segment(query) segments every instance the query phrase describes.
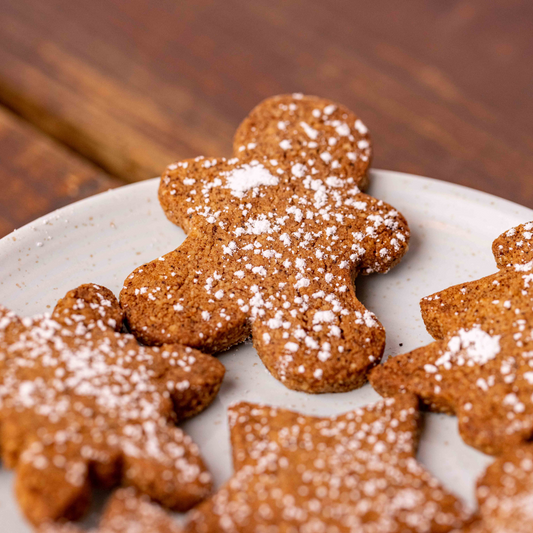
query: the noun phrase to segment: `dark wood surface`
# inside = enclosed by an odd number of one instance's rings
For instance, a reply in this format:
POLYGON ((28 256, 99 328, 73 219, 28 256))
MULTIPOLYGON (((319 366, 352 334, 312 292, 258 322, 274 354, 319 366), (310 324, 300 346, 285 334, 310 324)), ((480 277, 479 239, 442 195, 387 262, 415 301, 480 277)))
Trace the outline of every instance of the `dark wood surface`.
POLYGON ((533 3, 529 0, 410 0, 406 2, 349 0, 199 0, 178 2, 170 0, 0 0, 0 104, 33 125, 33 129, 3 117, 0 145, 1 234, 56 206, 114 184, 154 177, 171 160, 202 154, 228 155, 234 130, 246 113, 260 100, 272 94, 297 91, 329 97, 353 108, 371 128, 375 146, 374 167, 410 172, 466 185, 533 207, 533 3), (47 161, 47 173, 19 157, 25 146, 47 161), (66 193, 66 176, 76 175, 77 194, 66 193), (40 198, 17 193, 29 180, 40 198))
POLYGON ((93 165, 75 154, 4 109, 0 109, 0 237, 30 221, 51 211, 80 199, 120 185, 121 181, 110 177, 93 165))

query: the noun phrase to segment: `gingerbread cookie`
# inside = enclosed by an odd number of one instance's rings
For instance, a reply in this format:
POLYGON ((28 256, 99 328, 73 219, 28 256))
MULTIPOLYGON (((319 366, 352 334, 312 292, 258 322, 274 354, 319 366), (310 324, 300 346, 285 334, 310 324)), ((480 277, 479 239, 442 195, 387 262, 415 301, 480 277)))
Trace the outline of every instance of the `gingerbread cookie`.
POLYGON ((418 401, 413 395, 402 395, 336 417, 322 418, 306 416, 279 408, 241 403, 230 408, 229 415, 235 474, 215 495, 201 504, 193 511, 186 531, 193 533, 223 532, 227 533, 271 531, 390 533, 443 533, 462 526, 469 516, 462 504, 442 487, 415 459, 418 430, 418 401))
POLYGON ((0 307, 0 447, 5 467, 16 469, 16 494, 27 519, 36 524, 61 518, 76 519, 87 507, 93 482, 109 486, 119 483, 130 485, 172 509, 187 510, 206 496, 211 489, 211 478, 204 465, 196 445, 174 423, 197 413, 209 405, 219 389, 225 368, 214 358, 187 347, 172 344, 153 349, 139 346, 133 336, 120 333, 123 315, 117 300, 109 290, 96 285, 84 285, 67 294, 57 305, 52 315, 22 318, 0 307))
MULTIPOLYGON (((165 512, 158 506, 154 504, 145 496, 140 494, 132 488, 128 487, 116 491, 111 498, 98 528, 89 533, 182 533, 182 528, 165 512)), ((38 533, 83 533, 84 530, 71 523, 60 524, 48 523, 38 528, 38 533)))
POLYGON ((295 95, 270 98, 255 108, 237 131, 233 159, 198 158, 169 165, 160 182, 159 199, 167 217, 188 232, 188 238, 178 249, 135 270, 126 280, 120 297, 131 331, 145 344, 177 342, 215 353, 244 340, 252 332, 254 344, 267 369, 289 388, 315 393, 347 391, 364 384, 368 370, 381 359, 386 335, 376 317, 356 299, 353 281, 357 273, 386 272, 397 263, 407 249, 409 230, 405 219, 392 207, 360 191, 367 182, 366 170, 370 161, 370 139, 362 122, 347 109, 324 99, 295 95))
POLYGON ((493 250, 500 269, 497 273, 478 280, 455 286, 425 298, 421 302, 422 315, 429 332, 437 341, 429 345, 390 359, 371 373, 370 380, 375 389, 383 395, 394 395, 400 390, 406 390, 418 395, 427 407, 435 411, 458 415, 460 432, 465 442, 489 454, 497 454, 506 446, 530 439, 533 434, 533 283, 533 257, 532 222, 512 229, 500 236, 494 243, 493 250))

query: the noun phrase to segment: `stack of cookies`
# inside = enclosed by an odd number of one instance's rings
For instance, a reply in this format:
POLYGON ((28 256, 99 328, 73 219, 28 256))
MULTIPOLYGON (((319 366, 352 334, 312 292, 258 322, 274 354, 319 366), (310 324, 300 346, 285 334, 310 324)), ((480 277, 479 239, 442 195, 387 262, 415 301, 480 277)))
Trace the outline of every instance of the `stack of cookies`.
POLYGON ((120 487, 112 496, 98 530, 102 533, 180 532, 285 533, 520 533, 533 530, 533 399, 533 222, 511 229, 493 243, 498 273, 445 290, 421 300, 422 316, 436 342, 382 362, 386 334, 377 317, 356 298, 354 280, 358 274, 387 273, 406 253, 409 241, 408 221, 393 207, 365 193, 372 150, 367 127, 351 110, 327 100, 295 94, 270 98, 256 107, 236 130, 233 158, 200 157, 170 164, 160 180, 159 201, 168 219, 185 230, 188 237, 179 248, 135 269, 125 280, 119 301, 107 288, 89 283, 67 293, 51 314, 24 319, 0 306, 0 448, 5 467, 16 470, 15 491, 23 513, 41 533, 81 532, 73 522, 86 513, 95 486, 120 487), (251 337, 265 368, 286 387, 305 393, 346 392, 370 383, 386 399, 339 416, 319 418, 261 404, 236 403, 228 413, 235 474, 215 492, 199 448, 176 424, 204 411, 217 395, 224 377, 224 367, 213 355, 251 337), (497 458, 478 483, 479 512, 472 513, 416 460, 421 408, 456 415, 464 442, 497 458), (192 511, 182 529, 165 510, 192 511))

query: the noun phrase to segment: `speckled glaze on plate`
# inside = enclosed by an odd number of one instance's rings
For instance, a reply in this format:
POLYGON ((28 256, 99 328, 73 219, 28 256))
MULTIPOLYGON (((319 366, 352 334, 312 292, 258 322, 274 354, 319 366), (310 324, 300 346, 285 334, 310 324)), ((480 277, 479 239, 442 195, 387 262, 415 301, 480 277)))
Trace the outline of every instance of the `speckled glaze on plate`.
MULTIPOLYGON (((94 282, 107 286, 118 295, 124 279, 135 267, 175 248, 184 240, 185 234, 165 218, 157 200, 158 179, 154 179, 107 192, 69 206, 39 219, 0 240, 0 303, 24 316, 52 310, 55 302, 69 290, 83 283, 94 282)), ((408 219, 412 233, 410 249, 401 263, 387 275, 373 275, 356 279, 358 296, 366 306, 377 314, 387 331, 386 356, 398 354, 428 343, 431 339, 421 320, 418 303, 421 297, 454 284, 492 273, 496 268, 491 253, 491 242, 503 231, 519 223, 533 220, 533 210, 481 192, 434 180, 390 171, 372 171, 370 193, 398 208, 408 219)), ((244 400, 282 406, 309 414, 328 415, 339 413, 377 401, 379 397, 369 385, 349 393, 312 396, 288 390, 266 371, 250 343, 245 343, 219 356, 228 371, 222 388, 213 405, 205 412, 184 424, 184 428, 199 445, 218 486, 232 474, 231 458, 226 417, 226 407, 235 401, 244 400)), ((474 506, 474 481, 491 459, 462 443, 457 431, 455 417, 429 414, 425 417, 418 457, 445 485, 474 506)), ((13 495, 13 473, 0 468, 0 524, 11 533, 29 533, 31 529, 22 518, 13 495)))

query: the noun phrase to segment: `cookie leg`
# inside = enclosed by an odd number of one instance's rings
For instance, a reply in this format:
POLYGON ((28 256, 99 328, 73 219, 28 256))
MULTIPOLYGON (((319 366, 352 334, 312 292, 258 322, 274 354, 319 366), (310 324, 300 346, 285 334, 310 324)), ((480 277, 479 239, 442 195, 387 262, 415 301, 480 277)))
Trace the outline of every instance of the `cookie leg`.
MULTIPOLYGON (((409 392, 418 396, 421 400, 424 406, 432 411, 455 415, 455 396, 452 391, 443 387, 443 383, 436 374, 428 374, 426 368, 434 363, 443 353, 445 349, 445 342, 437 341, 407 353, 388 358, 387 361, 373 369, 369 375, 370 384, 381 396, 392 397, 402 392, 409 392)), ((470 388, 470 382, 461 378, 461 382, 456 386, 470 388)))
POLYGON ((41 444, 36 443, 23 453, 16 471, 15 492, 23 512, 29 521, 36 525, 48 521, 54 521, 61 518, 73 520, 80 518, 87 509, 90 501, 90 486, 88 472, 88 465, 80 459, 80 455, 71 455, 77 457, 76 461, 71 461, 64 455, 60 455, 53 449, 49 447, 43 448, 41 444))
POLYGON ((118 489, 113 495, 108 502, 100 523, 100 531, 108 533, 133 533, 137 532, 170 533, 182 533, 181 527, 173 520, 172 516, 167 513, 157 505, 149 501, 147 497, 140 494, 134 489, 130 487, 128 488, 118 489))
MULTIPOLYGON (((125 434, 120 444, 123 451, 124 468, 123 473, 123 480, 124 484, 135 487, 155 501, 170 509, 182 512, 186 511, 198 503, 210 493, 212 484, 211 478, 200 456, 198 447, 178 428, 171 429, 167 427, 163 428, 147 422, 143 427, 143 435, 129 436, 125 434)), ((127 433, 126 427, 123 433, 127 433)))
POLYGON ((352 288, 347 288, 345 292, 338 292, 327 295, 319 285, 313 287, 312 283, 298 293, 290 292, 281 294, 279 298, 270 298, 271 307, 265 307, 265 314, 254 321, 253 326, 254 345, 264 364, 272 374, 289 388, 313 393, 334 392, 343 392, 362 386, 366 381, 368 371, 380 361, 384 349, 385 339, 384 329, 374 315, 358 301, 352 288))

